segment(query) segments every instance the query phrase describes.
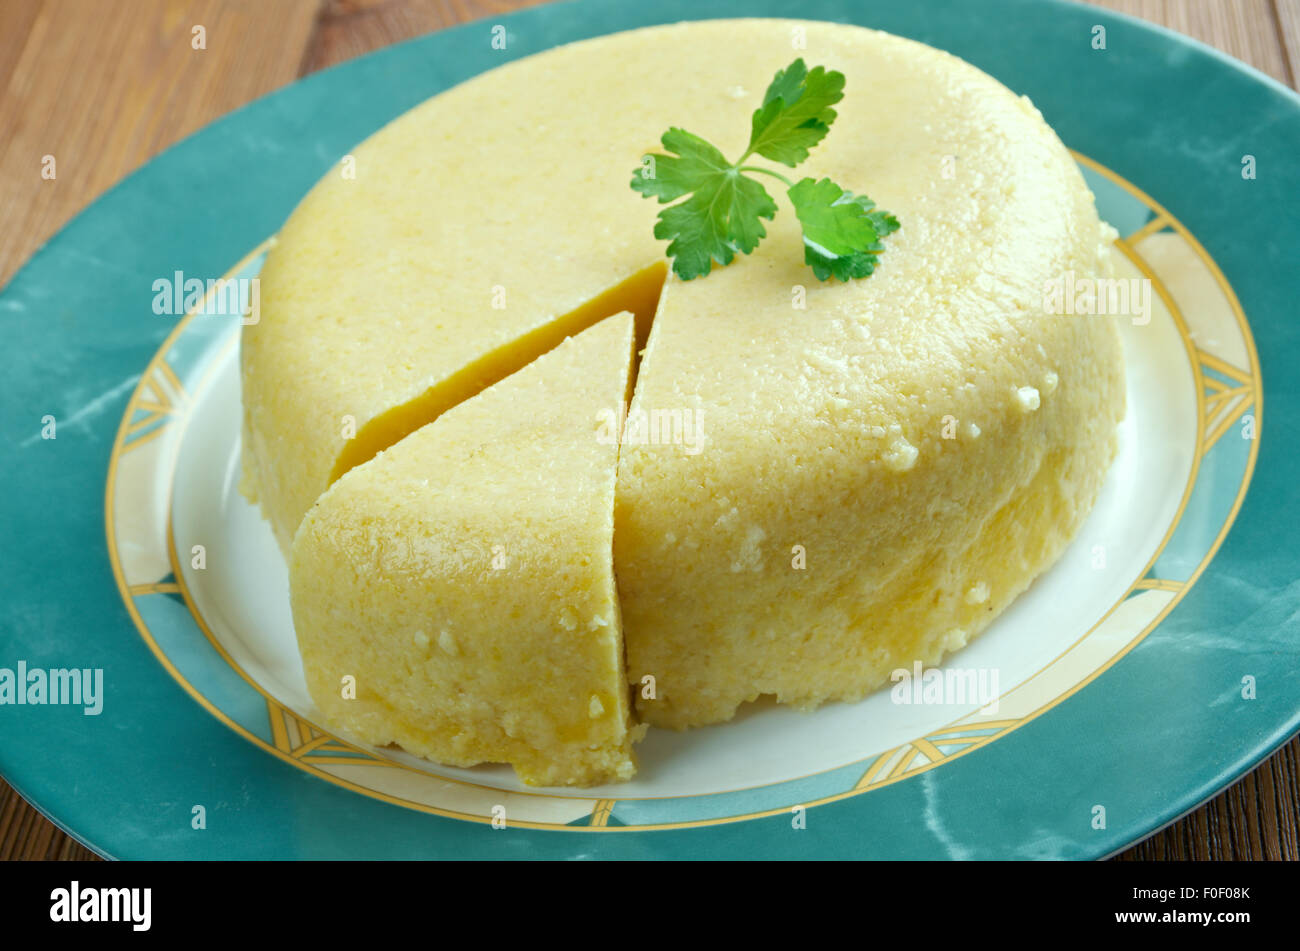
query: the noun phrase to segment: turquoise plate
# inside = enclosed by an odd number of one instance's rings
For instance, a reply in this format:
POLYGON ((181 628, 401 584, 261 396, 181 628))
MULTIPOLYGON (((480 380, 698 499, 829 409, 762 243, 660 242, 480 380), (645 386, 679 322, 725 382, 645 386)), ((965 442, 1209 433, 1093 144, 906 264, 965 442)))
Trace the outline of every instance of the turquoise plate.
POLYGON ((230 488, 237 451, 237 321, 206 319, 211 301, 159 317, 154 281, 182 276, 253 278, 268 240, 304 192, 360 139, 423 99, 489 67, 569 41, 655 23, 735 15, 734 3, 585 1, 546 6, 433 34, 317 74, 241 109, 177 145, 116 186, 49 242, 0 295, 3 320, 4 569, 0 576, 0 773, 64 829, 101 854, 117 858, 724 857, 1091 858, 1115 852, 1188 811, 1255 765, 1300 727, 1300 562, 1288 536, 1296 518, 1300 405, 1293 369, 1300 354, 1294 317, 1300 225, 1284 212, 1299 191, 1300 99, 1279 84, 1193 41, 1102 10, 1043 0, 748 3, 744 15, 804 17, 870 25, 953 51, 1032 99, 1077 157, 1107 219, 1119 230, 1122 267, 1154 289, 1149 322, 1122 329, 1129 356, 1130 416, 1121 431, 1121 453, 1094 516, 1061 562, 962 657, 1007 674, 991 703, 903 713, 881 696, 804 717, 762 708, 728 726, 647 739, 639 784, 592 790, 521 790, 503 770, 448 770, 331 734, 315 721, 286 631, 282 568, 269 565, 261 526, 230 488), (19 669, 103 672, 92 702, 14 704, 19 669))

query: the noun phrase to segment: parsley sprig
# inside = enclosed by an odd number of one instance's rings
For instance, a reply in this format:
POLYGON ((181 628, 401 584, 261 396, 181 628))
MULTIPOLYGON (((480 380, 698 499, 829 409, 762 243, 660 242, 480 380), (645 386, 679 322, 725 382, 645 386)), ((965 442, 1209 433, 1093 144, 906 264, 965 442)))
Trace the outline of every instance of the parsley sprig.
POLYGON ((832 107, 843 98, 844 74, 818 66, 809 71, 801 58, 777 73, 752 117, 750 143, 737 162, 729 162, 715 146, 688 131, 673 126, 660 139, 669 154, 651 153, 634 173, 631 187, 645 197, 655 197, 663 205, 688 195, 687 199, 660 210, 654 237, 670 241, 667 251, 677 275, 686 280, 709 274, 714 263, 728 265, 738 251, 749 255, 766 235, 762 219, 773 220, 778 205, 752 174, 766 175, 783 182, 802 228, 806 262, 819 280, 845 281, 870 275, 884 246, 880 239, 900 228, 896 217, 878 209, 868 197, 851 193, 826 177, 819 180, 806 177, 795 183, 773 169, 744 163, 754 155, 794 168, 826 135, 837 114, 832 107))

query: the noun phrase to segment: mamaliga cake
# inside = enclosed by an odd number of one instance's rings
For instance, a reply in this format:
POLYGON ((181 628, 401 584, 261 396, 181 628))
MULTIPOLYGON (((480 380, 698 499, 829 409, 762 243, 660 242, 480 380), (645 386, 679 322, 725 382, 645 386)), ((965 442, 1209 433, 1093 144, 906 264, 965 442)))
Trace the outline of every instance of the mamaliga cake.
POLYGON ((1044 314, 1043 286, 1069 273, 1086 278, 1109 273, 1109 234, 1071 156, 1033 106, 963 60, 914 42, 854 26, 778 20, 731 20, 661 26, 579 42, 502 66, 433 98, 374 134, 311 191, 284 227, 262 273, 260 322, 243 329, 244 479, 290 559, 294 617, 311 692, 328 722, 367 742, 391 742, 443 763, 510 762, 528 783, 589 784, 630 776, 633 721, 682 729, 726 720, 760 694, 801 707, 865 697, 900 667, 936 663, 980 632, 1060 554, 1091 508, 1113 456, 1125 399, 1120 343, 1108 319, 1044 314), (793 186, 781 208, 754 189, 806 159, 815 177, 793 186), (629 318, 601 319, 632 311, 640 356, 629 405, 622 404, 629 318))
POLYGON ((618 443, 597 438, 603 410, 627 398, 634 341, 631 315, 624 312, 585 331, 341 477, 312 508, 295 536, 291 564, 292 603, 309 688, 327 717, 361 739, 380 745, 392 742, 441 762, 462 765, 508 760, 527 781, 544 784, 626 778, 634 772, 619 609, 612 565, 613 503, 618 443))

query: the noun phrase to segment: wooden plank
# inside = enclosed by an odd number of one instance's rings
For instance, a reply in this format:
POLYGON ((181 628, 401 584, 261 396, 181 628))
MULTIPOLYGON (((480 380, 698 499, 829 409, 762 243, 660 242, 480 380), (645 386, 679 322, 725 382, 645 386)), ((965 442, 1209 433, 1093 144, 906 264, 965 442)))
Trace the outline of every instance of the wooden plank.
POLYGON ((165 0, 50 0, 7 2, 0 4, 0 131, 0 286, 7 281, 33 250, 94 197, 167 145, 248 101, 297 77, 318 12, 318 0, 278 0, 274 3, 229 3, 211 0, 182 4, 165 0), (54 156, 54 180, 42 180, 43 156, 54 156), (206 48, 194 49, 194 27, 204 28, 206 48))
POLYGON ((545 0, 420 0, 328 0, 322 12, 318 30, 306 63, 306 72, 315 71, 413 37, 468 21, 502 14, 538 4, 545 0))
POLYGON ((1213 46, 1287 84, 1292 84, 1292 76, 1278 33, 1273 0, 1142 0, 1091 0, 1098 5, 1163 25, 1213 46))
POLYGON ((1291 85, 1295 88, 1300 88, 1297 84, 1300 80, 1300 0, 1274 0, 1274 10, 1277 26, 1291 77, 1291 85))
POLYGON ((5 88, 25 44, 32 27, 41 9, 41 0, 7 0, 0 19, 0 61, 0 89, 5 88))

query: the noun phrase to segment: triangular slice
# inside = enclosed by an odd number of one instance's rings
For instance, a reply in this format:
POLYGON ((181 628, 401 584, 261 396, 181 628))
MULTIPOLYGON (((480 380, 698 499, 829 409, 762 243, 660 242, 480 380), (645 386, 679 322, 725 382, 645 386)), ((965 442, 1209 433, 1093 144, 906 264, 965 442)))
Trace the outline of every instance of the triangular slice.
POLYGON ((509 762, 525 782, 538 785, 589 785, 628 778, 636 771, 630 745, 640 735, 631 724, 612 558, 613 500, 618 452, 618 421, 628 393, 634 342, 633 317, 625 312, 600 322, 346 474, 321 497, 294 537, 290 569, 293 615, 309 689, 328 721, 354 737, 377 746, 390 743, 445 765, 509 762))

